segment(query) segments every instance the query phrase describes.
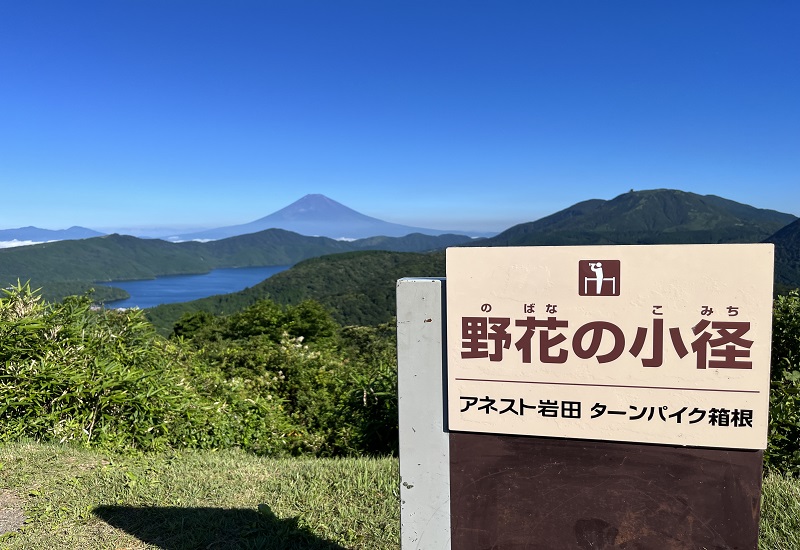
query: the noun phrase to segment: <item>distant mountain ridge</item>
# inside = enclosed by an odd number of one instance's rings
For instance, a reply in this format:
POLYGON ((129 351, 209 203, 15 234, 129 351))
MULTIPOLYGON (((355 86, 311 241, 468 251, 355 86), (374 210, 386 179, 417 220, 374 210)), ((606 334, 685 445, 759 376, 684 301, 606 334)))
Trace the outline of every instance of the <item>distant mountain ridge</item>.
MULTIPOLYGON (((425 235, 416 233, 400 237, 373 236, 353 241, 307 236, 281 229, 273 229, 207 242, 190 241, 178 243, 116 235, 73 241, 57 242, 0 250, 0 283, 7 284, 32 279, 32 284, 49 288, 58 287, 60 297, 74 292, 78 281, 87 289, 93 281, 151 278, 171 274, 204 273, 214 268, 294 264, 308 258, 369 250, 408 252, 440 250, 448 246, 497 246, 702 243, 771 242, 775 244, 776 283, 787 287, 800 286, 800 220, 790 214, 756 208, 719 197, 664 189, 627 192, 610 200, 593 199, 581 202, 539 220, 515 226, 492 238, 474 239, 464 235, 425 235)), ((387 278, 389 274, 381 265, 364 268, 370 276, 387 278)), ((299 210, 290 209, 281 213, 284 218, 304 217, 299 210)), ((292 268, 276 281, 300 276, 292 268)), ((351 261, 371 261, 372 255, 359 255, 351 261)), ((406 275, 439 276, 443 273, 414 272, 406 275)), ((387 279, 385 288, 394 288, 394 281, 387 279)), ((298 280, 296 285, 316 284, 298 280)), ((364 288, 365 300, 370 290, 364 288)), ((336 287, 324 291, 337 292, 336 287)))
MULTIPOLYGON (((465 245, 486 246, 566 245, 573 244, 641 244, 654 241, 666 243, 771 242, 775 244, 775 271, 778 290, 800 286, 800 220, 789 214, 755 208, 715 196, 704 196, 672 190, 655 190, 627 193, 609 201, 596 199, 581 202, 540 220, 515 226, 493 238, 469 241, 465 245)), ((169 334, 173 324, 182 314, 203 311, 218 314, 234 312, 264 298, 287 304, 297 303, 304 299, 315 299, 330 308, 342 324, 382 323, 391 321, 394 314, 394 290, 399 277, 445 277, 445 254, 439 250, 425 254, 403 254, 396 252, 359 252, 329 255, 304 261, 246 290, 179 304, 167 304, 148 310, 148 316, 164 334, 169 334)))
POLYGON ((321 236, 337 239, 349 240, 380 236, 389 237, 401 237, 416 233, 429 235, 464 234, 471 236, 484 236, 488 234, 465 231, 450 231, 416 227, 388 222, 362 214, 321 194, 308 194, 291 204, 269 215, 249 223, 178 235, 167 239, 174 241, 199 240, 215 240, 277 228, 308 236, 321 236))
MULTIPOLYGON (((493 236, 496 232, 444 230, 416 227, 388 222, 362 214, 321 194, 308 194, 291 204, 267 216, 248 223, 190 232, 167 235, 162 228, 158 238, 172 242, 195 241, 211 241, 260 232, 269 229, 281 229, 306 236, 317 236, 340 240, 356 240, 368 238, 403 237, 414 234, 434 236, 459 234, 471 237, 482 237, 493 236)), ((31 226, 22 228, 0 230, 0 248, 7 246, 19 246, 56 241, 84 239, 106 235, 105 233, 77 226, 62 230, 48 230, 31 226)), ((143 229, 136 234, 147 233, 143 229)))
POLYGON ((102 236, 103 233, 79 226, 74 226, 67 229, 55 230, 43 229, 32 226, 28 226, 14 229, 4 229, 0 230, 0 241, 5 242, 15 241, 26 242, 44 242, 64 240, 83 239, 102 236))
POLYGON ((771 210, 757 208, 712 195, 704 195, 668 189, 631 191, 609 200, 594 199, 581 202, 561 211, 535 221, 517 225, 481 242, 480 246, 581 245, 612 244, 673 244, 759 242, 796 220, 796 216, 771 210))
MULTIPOLYGON (((592 199, 581 202, 546 217, 511 227, 499 234, 428 229, 387 222, 360 213, 321 194, 310 194, 269 215, 249 223, 173 235, 165 239, 175 242, 195 240, 202 241, 218 240, 273 229, 281 229, 307 236, 322 236, 339 240, 406 236, 412 234, 438 235, 461 234, 473 237, 489 237, 480 246, 594 244, 627 244, 757 242, 768 237, 797 218, 793 215, 754 207, 712 195, 702 195, 670 189, 657 189, 625 193, 610 200, 592 199)), ((0 230, 0 242, 25 244, 96 237, 104 234, 81 226, 63 230, 47 230, 33 227, 0 230)))
POLYGON ((352 241, 339 241, 325 237, 310 237, 279 229, 270 230, 209 242, 190 242, 172 243, 158 239, 144 239, 116 234, 81 240, 66 240, 12 248, 0 249, 0 288, 21 281, 30 280, 33 285, 43 287, 47 299, 60 298, 47 291, 50 284, 59 282, 59 288, 65 288, 64 284, 81 283, 74 288, 86 289, 93 282, 105 282, 120 280, 150 279, 161 276, 206 273, 216 268, 290 265, 312 257, 363 250, 386 250, 408 252, 419 252, 463 245, 473 239, 463 235, 443 235, 435 236, 414 234, 403 237, 388 237, 364 239, 352 241))

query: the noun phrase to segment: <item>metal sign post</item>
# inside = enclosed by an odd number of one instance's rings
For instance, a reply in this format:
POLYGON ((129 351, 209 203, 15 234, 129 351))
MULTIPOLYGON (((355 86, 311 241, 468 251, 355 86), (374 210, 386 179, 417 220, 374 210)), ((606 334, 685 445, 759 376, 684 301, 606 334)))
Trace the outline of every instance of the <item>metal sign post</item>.
POLYGON ((398 390, 399 400, 399 432, 401 519, 401 545, 403 549, 450 550, 450 506, 449 477, 450 471, 449 442, 444 415, 445 361, 444 346, 445 308, 444 279, 400 279, 397 285, 398 390))
MULTIPOLYGON (((415 456, 419 469, 437 468, 439 506, 446 490, 450 496, 449 517, 435 528, 453 549, 753 548, 757 547, 762 461, 767 431, 773 252, 771 244, 587 247, 456 248, 447 250, 447 312, 431 313, 416 322, 400 314, 401 286, 419 283, 403 279, 398 288, 398 337, 400 378, 433 367, 433 361, 412 361, 403 348, 420 340, 401 331, 446 317, 444 385, 418 390, 414 399, 436 409, 445 422, 437 440, 446 439, 449 453, 447 487, 441 481, 443 456, 415 456)), ((407 436, 407 387, 400 383, 401 472, 414 436, 407 436)), ((403 532, 409 532, 409 492, 401 487, 403 532)), ((445 546, 414 545, 404 537, 404 548, 436 548, 445 546)))

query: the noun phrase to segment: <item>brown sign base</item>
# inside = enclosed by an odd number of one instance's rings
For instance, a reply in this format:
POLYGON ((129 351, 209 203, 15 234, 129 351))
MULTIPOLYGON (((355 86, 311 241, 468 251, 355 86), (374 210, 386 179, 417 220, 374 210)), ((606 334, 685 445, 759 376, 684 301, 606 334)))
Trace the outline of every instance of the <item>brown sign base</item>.
POLYGON ((451 545, 458 550, 590 550, 757 549, 763 451, 689 448, 642 444, 450 432, 451 545))

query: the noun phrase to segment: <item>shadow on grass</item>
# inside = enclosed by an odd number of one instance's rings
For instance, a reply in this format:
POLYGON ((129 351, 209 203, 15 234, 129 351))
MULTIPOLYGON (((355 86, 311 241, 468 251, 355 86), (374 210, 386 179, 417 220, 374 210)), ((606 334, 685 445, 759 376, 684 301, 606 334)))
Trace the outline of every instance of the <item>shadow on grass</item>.
POLYGON ((298 549, 323 550, 346 550, 342 546, 317 536, 307 529, 299 527, 297 518, 280 519, 265 505, 261 504, 258 511, 247 509, 157 507, 99 506, 92 511, 95 515, 110 525, 134 536, 143 542, 168 550, 206 549, 210 550, 235 549, 291 550, 298 549))

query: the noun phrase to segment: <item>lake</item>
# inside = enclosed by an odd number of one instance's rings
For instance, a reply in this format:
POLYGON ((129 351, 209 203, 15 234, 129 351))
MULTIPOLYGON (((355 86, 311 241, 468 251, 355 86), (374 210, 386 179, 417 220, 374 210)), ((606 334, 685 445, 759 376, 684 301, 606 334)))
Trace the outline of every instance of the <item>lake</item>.
POLYGON ((255 285, 275 274, 289 268, 291 266, 270 266, 261 267, 217 269, 205 274, 168 276, 147 280, 126 281, 99 283, 105 286, 111 286, 123 289, 129 293, 130 298, 106 303, 108 308, 127 308, 138 307, 143 309, 163 304, 189 301, 214 295, 236 292, 255 285))

